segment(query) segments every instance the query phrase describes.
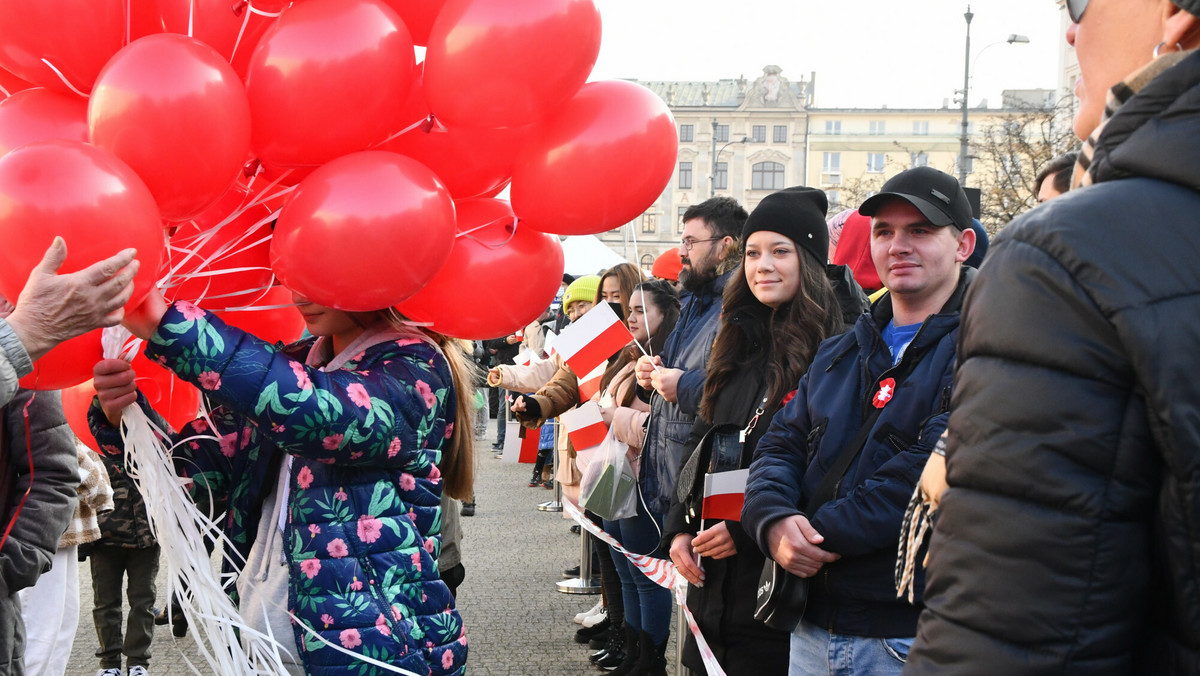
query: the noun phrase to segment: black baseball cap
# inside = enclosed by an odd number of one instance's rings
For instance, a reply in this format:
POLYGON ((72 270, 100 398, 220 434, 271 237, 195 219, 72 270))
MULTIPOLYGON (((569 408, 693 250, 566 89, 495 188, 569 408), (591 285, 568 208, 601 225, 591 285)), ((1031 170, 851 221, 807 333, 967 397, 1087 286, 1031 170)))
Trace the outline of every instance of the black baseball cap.
POLYGON ((881 192, 867 199, 859 208, 859 213, 866 216, 873 216, 889 198, 901 198, 913 205, 934 225, 940 226, 953 225, 961 231, 972 228, 972 210, 965 193, 956 178, 931 167, 917 167, 899 173, 884 184, 881 192))

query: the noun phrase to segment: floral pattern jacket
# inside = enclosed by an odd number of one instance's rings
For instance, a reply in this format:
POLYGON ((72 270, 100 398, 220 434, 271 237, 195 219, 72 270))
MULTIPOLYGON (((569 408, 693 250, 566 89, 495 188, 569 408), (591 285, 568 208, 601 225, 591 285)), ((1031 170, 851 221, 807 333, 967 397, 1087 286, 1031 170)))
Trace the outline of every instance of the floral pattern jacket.
MULTIPOLYGON (((304 365, 311 339, 280 350, 185 302, 168 309, 145 353, 198 387, 219 406, 174 437, 176 470, 193 480, 193 493, 227 508, 224 533, 243 561, 248 557, 262 514, 264 493, 273 487, 285 454, 291 454, 284 549, 289 567, 289 609, 331 644, 414 673, 456 676, 463 673, 467 650, 463 624, 445 584, 438 578, 442 484, 437 463, 454 426, 455 397, 449 365, 434 346, 416 337, 376 343, 329 373, 304 365)), ((326 645, 294 623, 297 646, 309 676, 389 673, 326 645)), ((122 453, 121 438, 94 401, 88 417, 94 434, 106 453, 122 453)))

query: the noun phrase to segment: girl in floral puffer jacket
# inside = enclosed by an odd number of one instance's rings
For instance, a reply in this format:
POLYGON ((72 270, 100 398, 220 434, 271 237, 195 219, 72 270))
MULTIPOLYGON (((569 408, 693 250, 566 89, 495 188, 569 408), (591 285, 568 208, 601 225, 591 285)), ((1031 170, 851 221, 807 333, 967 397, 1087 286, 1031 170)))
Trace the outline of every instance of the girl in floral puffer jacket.
MULTIPOLYGON (((443 490, 460 499, 471 494, 471 425, 456 429, 455 422, 470 407, 470 381, 458 351, 440 349, 441 337, 404 326, 392 312, 346 313, 293 296, 314 337, 281 350, 224 323, 214 315, 182 301, 169 308, 156 294, 125 325, 148 342, 146 354, 196 386, 220 406, 187 426, 173 441, 176 470, 193 481, 193 492, 226 509, 224 533, 244 564, 234 592, 247 625, 279 637, 291 631, 296 641, 284 658, 294 673, 315 675, 388 673, 315 638, 313 631, 332 645, 414 673, 453 676, 463 673, 467 650, 464 630, 452 598, 437 572, 443 490), (313 632, 292 621, 289 612, 313 632)), ((136 401, 148 410, 126 362, 106 359, 95 367, 97 399, 88 415, 94 435, 107 453, 121 453, 120 410, 136 401)))

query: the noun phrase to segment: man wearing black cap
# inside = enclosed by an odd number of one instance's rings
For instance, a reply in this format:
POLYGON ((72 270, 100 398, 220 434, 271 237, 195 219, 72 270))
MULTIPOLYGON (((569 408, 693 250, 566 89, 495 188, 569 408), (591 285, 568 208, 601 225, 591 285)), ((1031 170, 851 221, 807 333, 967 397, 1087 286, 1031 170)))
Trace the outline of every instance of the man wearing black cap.
POLYGON ((811 580, 803 618, 792 635, 790 673, 899 674, 916 632, 923 578, 916 578, 914 602, 897 598, 894 577, 897 546, 904 511, 924 465, 947 423, 961 301, 974 271, 961 265, 971 255, 975 241, 968 200, 953 176, 924 166, 900 173, 860 207, 859 212, 872 218, 871 254, 881 279, 889 290, 846 334, 822 343, 794 399, 777 414, 757 448, 746 491, 741 524, 765 552, 791 573, 811 580))

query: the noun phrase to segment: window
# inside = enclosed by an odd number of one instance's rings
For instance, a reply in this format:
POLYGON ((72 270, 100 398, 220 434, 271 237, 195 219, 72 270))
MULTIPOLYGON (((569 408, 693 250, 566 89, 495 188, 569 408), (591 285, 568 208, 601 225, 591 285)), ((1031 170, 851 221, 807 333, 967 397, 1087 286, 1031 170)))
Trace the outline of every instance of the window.
POLYGON ((683 190, 692 189, 692 162, 679 162, 678 179, 678 188, 683 190))
POLYGON ((786 143, 788 134, 786 125, 775 125, 773 128, 773 142, 778 143, 786 143))
POLYGON ((766 141, 766 125, 753 125, 752 128, 751 141, 757 143, 762 143, 766 141))
POLYGON ((779 190, 784 188, 784 175, 785 169, 783 164, 772 162, 761 162, 752 165, 752 189, 759 190, 779 190))
POLYGON ((728 162, 717 162, 714 177, 713 190, 721 190, 728 189, 728 162))
POLYGON ((677 228, 679 233, 682 233, 684 229, 684 217, 689 207, 681 206, 677 208, 677 228))
POLYGON ((911 167, 924 167, 928 166, 928 155, 924 152, 916 152, 911 154, 911 167))
POLYGON ((646 233, 653 233, 656 231, 657 213, 644 213, 642 216, 641 232, 646 233))
POLYGON ((694 126, 690 124, 682 124, 679 129, 679 142, 693 142, 694 138, 694 126))
POLYGON ((881 173, 884 171, 885 159, 885 153, 868 153, 867 160, 867 172, 872 173, 881 173))
POLYGON ((827 120, 825 123, 825 134, 830 135, 841 135, 841 121, 835 120, 827 120))
POLYGON ((840 152, 824 152, 822 166, 821 183, 825 185, 841 185, 840 160, 840 152))
POLYGON ((929 135, 929 121, 913 121, 913 135, 929 135))
POLYGON ((716 142, 720 143, 729 142, 729 124, 719 124, 716 126, 715 137, 716 142))
POLYGON ((869 122, 869 135, 884 135, 886 132, 886 121, 880 120, 873 120, 869 122))
POLYGON ((648 278, 656 256, 650 253, 646 253, 641 256, 640 260, 642 271, 648 278))

